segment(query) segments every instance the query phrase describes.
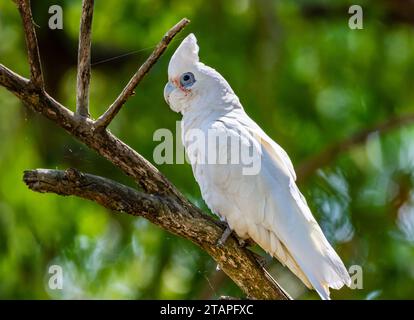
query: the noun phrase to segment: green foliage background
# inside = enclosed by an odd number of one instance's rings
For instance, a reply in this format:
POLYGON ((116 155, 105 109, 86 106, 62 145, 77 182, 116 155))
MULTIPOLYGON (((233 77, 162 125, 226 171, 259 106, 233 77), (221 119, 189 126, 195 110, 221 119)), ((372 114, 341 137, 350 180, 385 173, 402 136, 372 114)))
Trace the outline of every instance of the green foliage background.
MULTIPOLYGON (((180 40, 191 31, 198 37, 202 61, 218 70, 231 84, 248 112, 264 130, 287 150, 294 164, 298 165, 330 144, 335 143, 362 129, 414 110, 414 30, 411 25, 386 19, 388 15, 387 1, 358 1, 364 8, 364 30, 349 30, 348 25, 348 1, 290 1, 250 0, 211 1, 193 0, 108 0, 96 1, 93 29, 93 63, 130 52, 134 53, 124 57, 96 64, 92 66, 91 114, 98 117, 114 99, 165 32, 182 17, 187 16, 193 22, 177 37, 109 128, 150 161, 156 144, 151 137, 158 128, 175 129, 175 122, 181 117, 169 110, 163 99, 168 60, 180 40), (303 8, 310 5, 324 6, 327 10, 323 16, 312 17, 305 14, 303 8)), ((97 205, 80 199, 38 194, 28 190, 21 180, 24 169, 73 167, 135 186, 120 171, 46 120, 28 111, 5 89, 0 90, 0 298, 51 299, 71 298, 146 299, 216 298, 222 294, 240 296, 241 292, 232 282, 215 271, 215 264, 206 254, 189 242, 171 235, 142 219, 108 212, 97 205), (64 273, 64 290, 49 290, 49 265, 62 265, 64 273)), ((337 299, 414 298, 414 196, 413 192, 414 126, 405 126, 384 135, 372 134, 366 142, 344 153, 314 174, 301 187, 318 221, 347 266, 360 265, 363 270, 363 289, 334 291, 332 296, 337 299)), ((48 91, 64 104, 73 108, 75 103, 76 53, 81 4, 80 0, 31 0, 39 38, 48 91), (64 30, 50 30, 48 8, 55 3, 63 7, 64 30)), ((13 1, 0 1, 0 62, 27 77, 28 68, 20 19, 13 1)), ((158 168, 195 203, 205 208, 190 167, 186 165, 163 165, 158 168)), ((272 273, 295 298, 316 299, 316 294, 308 291, 284 268, 275 261, 269 266, 272 273)))

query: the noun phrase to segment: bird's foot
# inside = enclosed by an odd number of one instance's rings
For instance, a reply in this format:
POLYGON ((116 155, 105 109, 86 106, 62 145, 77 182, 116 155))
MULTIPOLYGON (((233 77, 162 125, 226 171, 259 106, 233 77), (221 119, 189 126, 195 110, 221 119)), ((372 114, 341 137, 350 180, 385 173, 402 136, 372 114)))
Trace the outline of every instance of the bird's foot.
MULTIPOLYGON (((233 231, 226 222, 226 228, 219 240, 217 241, 217 245, 219 246, 223 246, 226 242, 229 237, 233 232, 233 231)), ((243 239, 236 235, 235 236, 235 237, 240 247, 243 248, 249 247, 253 245, 255 243, 251 238, 243 239)))
POLYGON ((232 229, 227 225, 225 230, 220 238, 217 243, 218 246, 223 246, 232 232, 232 229))

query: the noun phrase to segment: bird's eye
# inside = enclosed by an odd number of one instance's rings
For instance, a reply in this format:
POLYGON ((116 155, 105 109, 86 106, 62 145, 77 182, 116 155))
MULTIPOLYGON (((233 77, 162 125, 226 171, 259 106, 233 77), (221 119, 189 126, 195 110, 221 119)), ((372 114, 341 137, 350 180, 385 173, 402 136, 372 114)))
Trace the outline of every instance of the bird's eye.
POLYGON ((193 73, 189 72, 185 72, 187 73, 182 74, 180 80, 180 84, 185 88, 187 88, 194 84, 196 81, 193 73))

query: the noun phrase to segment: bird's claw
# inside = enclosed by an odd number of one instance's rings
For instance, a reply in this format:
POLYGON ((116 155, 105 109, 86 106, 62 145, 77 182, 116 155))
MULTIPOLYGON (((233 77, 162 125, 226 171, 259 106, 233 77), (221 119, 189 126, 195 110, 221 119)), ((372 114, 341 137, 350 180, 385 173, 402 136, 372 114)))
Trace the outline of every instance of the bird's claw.
POLYGON ((231 235, 232 231, 228 225, 227 225, 225 230, 220 238, 217 242, 218 247, 219 246, 223 246, 227 240, 230 235, 231 235))
MULTIPOLYGON (((233 232, 233 230, 227 225, 225 230, 220 238, 217 242, 218 247, 219 246, 223 246, 226 242, 229 237, 233 232)), ((237 239, 238 245, 242 248, 248 247, 253 245, 255 243, 254 242, 251 238, 245 239, 239 238, 241 237, 236 236, 235 238, 237 239)))

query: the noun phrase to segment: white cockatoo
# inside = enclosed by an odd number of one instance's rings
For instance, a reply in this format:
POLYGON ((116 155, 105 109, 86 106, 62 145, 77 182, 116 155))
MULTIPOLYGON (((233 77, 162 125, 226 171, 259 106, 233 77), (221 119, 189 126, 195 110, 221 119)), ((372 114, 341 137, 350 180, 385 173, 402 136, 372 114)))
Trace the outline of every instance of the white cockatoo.
POLYGON ((343 262, 326 239, 295 182, 296 178, 293 166, 286 152, 275 142, 247 115, 235 93, 225 79, 215 70, 199 61, 197 39, 191 34, 184 39, 171 58, 168 68, 168 81, 164 90, 164 96, 171 109, 182 114, 182 140, 204 200, 210 209, 228 224, 229 230, 233 231, 242 239, 251 238, 267 252, 289 268, 308 288, 313 289, 324 299, 329 299, 329 288, 340 289, 344 284, 349 286, 351 281, 343 262), (256 159, 256 163, 246 164, 230 157, 244 152, 250 155, 257 154, 259 161, 253 155, 250 159, 256 159), (239 149, 228 146, 229 137, 231 141, 238 141, 239 149), (220 160, 216 161, 209 155, 215 152, 220 160), (210 143, 213 138, 220 141, 217 145, 210 143), (228 151, 235 149, 241 152, 228 151))

